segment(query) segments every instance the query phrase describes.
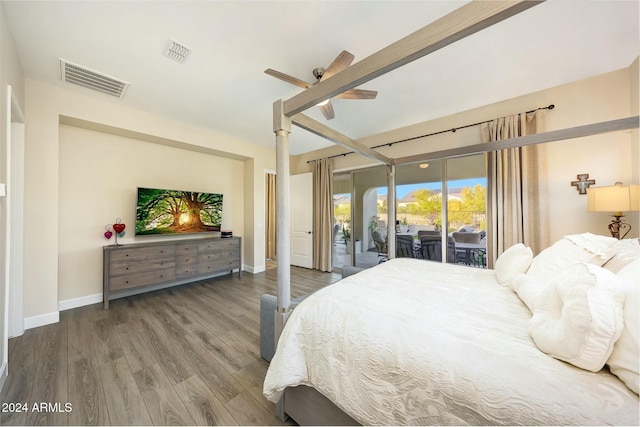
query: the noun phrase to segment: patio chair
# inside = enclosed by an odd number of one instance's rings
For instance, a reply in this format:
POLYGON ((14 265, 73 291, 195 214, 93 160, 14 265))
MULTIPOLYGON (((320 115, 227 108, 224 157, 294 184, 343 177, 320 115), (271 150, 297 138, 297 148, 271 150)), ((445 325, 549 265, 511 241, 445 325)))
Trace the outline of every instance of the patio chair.
POLYGON ((378 252, 378 257, 384 258, 380 262, 385 261, 388 256, 386 238, 381 230, 377 229, 372 232, 372 237, 375 245, 378 252))
MULTIPOLYGON (((453 232, 452 236, 456 243, 460 243, 476 245, 480 246, 481 240, 481 234, 478 232, 465 232, 453 232)), ((476 253, 477 249, 461 248, 456 248, 456 261, 467 264, 471 264, 476 257, 476 253)))
POLYGON ((396 257, 403 257, 416 258, 416 254, 414 250, 414 241, 413 236, 407 235, 397 235, 396 238, 396 257))
POLYGON ((418 230, 417 234, 419 238, 423 236, 441 236, 441 232, 437 230, 418 230))
MULTIPOLYGON (((442 243, 440 236, 430 235, 425 235, 420 237, 421 251, 421 257, 426 260, 438 261, 442 262, 442 243)), ((447 239, 447 263, 455 263, 455 241, 450 235, 447 239)))

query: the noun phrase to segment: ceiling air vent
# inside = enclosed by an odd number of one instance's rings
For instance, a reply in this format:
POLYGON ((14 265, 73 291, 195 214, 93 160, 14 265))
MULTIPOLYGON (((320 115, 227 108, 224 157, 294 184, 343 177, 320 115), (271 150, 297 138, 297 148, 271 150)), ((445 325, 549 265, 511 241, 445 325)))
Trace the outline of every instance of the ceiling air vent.
POLYGON ((184 63, 191 53, 192 51, 190 48, 173 40, 170 40, 170 45, 164 55, 175 61, 180 63, 184 63))
POLYGON ((123 98, 125 92, 129 85, 129 83, 98 72, 90 69, 70 62, 60 58, 61 75, 62 81, 68 82, 74 84, 106 94, 120 98, 123 98))

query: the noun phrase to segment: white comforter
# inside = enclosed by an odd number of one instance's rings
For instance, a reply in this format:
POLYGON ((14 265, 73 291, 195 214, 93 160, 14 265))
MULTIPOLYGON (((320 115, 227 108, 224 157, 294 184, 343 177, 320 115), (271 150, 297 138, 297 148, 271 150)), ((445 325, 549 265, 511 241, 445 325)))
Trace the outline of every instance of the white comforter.
POLYGON ((538 350, 528 334, 529 310, 511 290, 496 283, 494 271, 403 258, 389 261, 320 290, 300 304, 293 312, 282 335, 264 382, 264 395, 276 403, 286 387, 300 385, 313 386, 361 424, 407 425, 448 424, 518 424, 639 425, 639 398, 614 376, 605 371, 591 373, 550 357, 538 350))

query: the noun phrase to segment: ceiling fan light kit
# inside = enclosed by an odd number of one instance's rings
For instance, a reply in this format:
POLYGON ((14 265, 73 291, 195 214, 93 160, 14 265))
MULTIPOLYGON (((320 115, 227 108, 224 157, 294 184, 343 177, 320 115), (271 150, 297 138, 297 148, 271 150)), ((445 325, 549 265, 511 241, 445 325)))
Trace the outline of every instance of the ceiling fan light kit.
MULTIPOLYGON (((316 80, 314 83, 309 83, 281 72, 271 69, 264 70, 266 74, 270 75, 286 82, 302 88, 307 89, 349 67, 355 57, 345 50, 341 52, 327 68, 319 67, 311 70, 316 80)), ((375 99, 377 95, 377 91, 358 89, 351 89, 335 96, 335 98, 350 99, 375 99)), ((332 120, 335 116, 334 110, 330 98, 317 104, 326 120, 332 120)))

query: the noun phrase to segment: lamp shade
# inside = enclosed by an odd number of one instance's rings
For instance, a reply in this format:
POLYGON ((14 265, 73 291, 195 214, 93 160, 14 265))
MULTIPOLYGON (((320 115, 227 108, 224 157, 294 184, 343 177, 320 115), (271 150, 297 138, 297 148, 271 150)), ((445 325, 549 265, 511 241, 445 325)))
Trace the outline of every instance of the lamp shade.
POLYGON ((623 186, 620 182, 613 186, 587 188, 587 211, 592 212, 626 212, 639 210, 640 189, 640 185, 623 186))

